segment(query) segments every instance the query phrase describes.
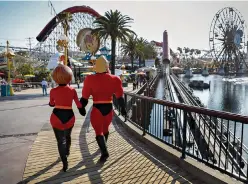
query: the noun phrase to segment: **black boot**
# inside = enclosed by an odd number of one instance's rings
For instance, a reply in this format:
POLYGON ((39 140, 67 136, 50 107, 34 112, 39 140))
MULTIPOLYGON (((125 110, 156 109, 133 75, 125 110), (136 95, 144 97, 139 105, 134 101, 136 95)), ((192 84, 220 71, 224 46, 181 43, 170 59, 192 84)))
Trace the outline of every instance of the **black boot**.
POLYGON ((109 156, 109 155, 106 145, 104 136, 96 136, 96 140, 98 144, 101 151, 101 155, 100 160, 101 162, 105 162, 109 156))
POLYGON ((67 158, 70 154, 71 140, 71 132, 73 127, 69 128, 71 129, 66 130, 65 135, 66 133, 66 149, 65 151, 67 158))
POLYGON ((70 154, 71 140, 68 140, 68 142, 66 142, 66 156, 68 157, 70 154))
POLYGON ((109 132, 108 132, 104 134, 105 140, 107 144, 108 136, 109 136, 109 132))
POLYGON ((62 160, 63 166, 63 171, 66 172, 68 168, 68 163, 67 158, 64 160, 62 160))

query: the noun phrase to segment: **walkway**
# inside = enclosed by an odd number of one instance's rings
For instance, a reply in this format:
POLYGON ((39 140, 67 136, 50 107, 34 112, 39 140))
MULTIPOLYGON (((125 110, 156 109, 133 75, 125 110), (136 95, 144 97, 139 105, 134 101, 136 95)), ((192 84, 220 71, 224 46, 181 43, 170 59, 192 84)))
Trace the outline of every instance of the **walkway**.
MULTIPOLYGON (((108 148, 111 156, 105 164, 97 163, 100 155, 97 144, 95 140, 95 135, 90 123, 89 117, 90 113, 89 109, 86 117, 80 116, 75 109, 77 120, 72 133, 72 141, 71 154, 68 159, 69 163, 69 170, 65 173, 60 171, 62 167, 62 163, 58 160, 58 154, 56 142, 53 131, 49 126, 43 127, 42 131, 39 133, 33 145, 27 161, 23 177, 23 183, 98 183, 181 183, 203 183, 196 180, 185 171, 172 164, 168 164, 167 160, 158 161, 156 156, 142 143, 137 140, 133 137, 126 133, 124 129, 114 121, 111 127, 108 143, 108 148)), ((90 107, 92 103, 88 105, 90 107)))

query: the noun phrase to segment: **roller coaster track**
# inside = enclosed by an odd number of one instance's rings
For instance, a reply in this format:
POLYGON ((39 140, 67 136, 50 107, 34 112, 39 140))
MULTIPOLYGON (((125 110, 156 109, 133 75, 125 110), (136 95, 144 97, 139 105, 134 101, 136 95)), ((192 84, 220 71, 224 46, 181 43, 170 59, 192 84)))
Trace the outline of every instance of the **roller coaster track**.
MULTIPOLYGON (((183 127, 184 117, 181 111, 182 110, 176 109, 175 112, 175 116, 176 122, 175 127, 176 125, 176 129, 173 129, 173 134, 178 136, 176 137, 174 137, 179 139, 180 144, 182 144, 183 136, 183 131, 182 133, 183 127)), ((167 77, 167 81, 166 86, 168 89, 170 97, 170 100, 174 102, 180 103, 180 102, 176 94, 176 92, 173 85, 172 84, 170 77, 167 77)), ((197 143, 194 141, 193 144, 193 149, 189 145, 188 150, 190 152, 192 152, 192 154, 197 155, 201 157, 202 157, 200 152, 197 150, 199 149, 197 143)), ((192 140, 194 140, 193 138, 193 135, 191 131, 186 131, 186 142, 190 144, 191 144, 192 140)), ((187 126, 187 130, 190 130, 190 127, 188 123, 187 126)))
MULTIPOLYGON (((210 157, 213 163, 216 167, 218 163, 220 167, 221 167, 232 172, 238 173, 245 176, 246 171, 240 168, 238 161, 232 154, 228 148, 233 147, 236 153, 240 154, 235 147, 228 136, 227 140, 227 144, 224 144, 223 141, 224 135, 222 135, 223 129, 230 133, 228 133, 233 140, 235 139, 238 143, 238 140, 221 121, 217 119, 212 119, 203 115, 198 114, 194 113, 190 113, 190 116, 194 119, 195 123, 195 130, 197 127, 200 131, 202 137, 203 137, 208 149, 206 158, 208 162, 210 157), (232 166, 230 167, 227 166, 232 166)), ((182 84, 176 76, 172 74, 170 78, 174 87, 175 87, 181 98, 181 102, 189 105, 198 106, 202 106, 196 101, 187 87, 182 84)), ((244 144, 242 149, 247 156, 247 148, 244 144)), ((247 165, 246 159, 242 158, 242 162, 247 165)), ((202 145, 197 145, 200 147, 202 145)))

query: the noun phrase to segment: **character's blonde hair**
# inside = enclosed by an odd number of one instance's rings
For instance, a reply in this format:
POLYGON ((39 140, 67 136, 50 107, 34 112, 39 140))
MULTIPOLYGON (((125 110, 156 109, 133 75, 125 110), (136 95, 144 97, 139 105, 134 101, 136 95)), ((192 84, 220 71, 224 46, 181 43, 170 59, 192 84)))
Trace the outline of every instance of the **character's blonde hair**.
POLYGON ((108 60, 104 57, 106 56, 101 56, 95 61, 94 65, 95 63, 93 70, 97 73, 101 73, 108 72, 109 65, 108 60))
POLYGON ((58 64, 58 66, 53 70, 52 75, 53 80, 58 84, 68 84, 72 79, 73 73, 71 69, 69 67, 62 64, 58 64))

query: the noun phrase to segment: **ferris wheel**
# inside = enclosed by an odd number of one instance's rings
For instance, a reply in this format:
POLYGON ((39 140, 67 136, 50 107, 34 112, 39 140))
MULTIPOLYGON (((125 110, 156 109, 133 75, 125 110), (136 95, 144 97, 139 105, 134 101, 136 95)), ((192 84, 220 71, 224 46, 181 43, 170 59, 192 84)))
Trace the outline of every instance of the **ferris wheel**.
POLYGON ((244 19, 240 12, 236 9, 231 7, 225 7, 217 12, 214 17, 211 24, 209 36, 209 42, 212 55, 215 60, 221 64, 230 67, 228 68, 237 72, 241 68, 242 68, 244 63, 246 66, 245 59, 245 52, 247 48, 247 30, 244 19))

